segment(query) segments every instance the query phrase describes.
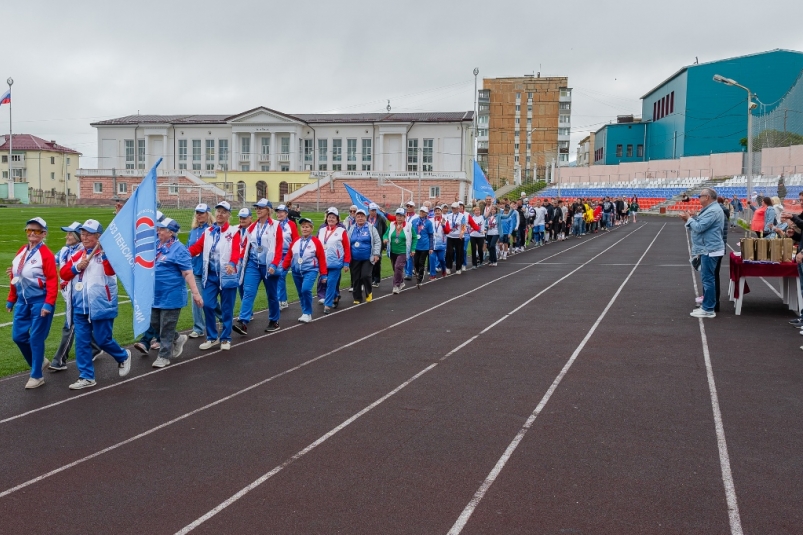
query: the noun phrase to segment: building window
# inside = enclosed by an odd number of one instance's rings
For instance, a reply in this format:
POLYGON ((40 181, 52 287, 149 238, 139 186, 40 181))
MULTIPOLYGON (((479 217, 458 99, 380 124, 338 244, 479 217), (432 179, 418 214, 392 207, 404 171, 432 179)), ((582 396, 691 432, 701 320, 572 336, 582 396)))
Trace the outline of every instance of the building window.
POLYGON ((314 147, 312 139, 303 139, 304 155, 304 162, 312 164, 314 157, 314 147))
POLYGON ((192 169, 195 171, 201 171, 201 140, 192 140, 192 162, 193 160, 192 169))
POLYGON ((209 171, 214 171, 215 169, 215 164, 210 162, 207 162, 206 165, 206 170, 209 171))
POLYGON ((50 176, 51 180, 55 180, 55 172, 51 172, 50 176))
POLYGON ((560 90, 560 97, 570 97, 571 95, 570 91, 568 88, 564 88, 560 90))
POLYGON ((519 155, 515 155, 514 157, 514 161, 515 163, 519 163, 520 159, 519 155))
POLYGON ((528 92, 528 99, 532 100, 531 99, 533 98, 533 94, 532 92, 528 92))
MULTIPOLYGON (((333 139, 332 148, 332 160, 336 162, 342 161, 342 139, 333 139)), ((336 169, 339 170, 341 169, 336 169)))
POLYGON ((434 139, 423 139, 422 166, 422 171, 427 172, 433 172, 434 146, 434 139))
POLYGON ((134 140, 124 140, 126 169, 135 169, 135 162, 134 164, 135 157, 134 140))
POLYGON ((623 146, 624 145, 618 144, 616 146, 616 157, 622 157, 623 151, 623 146))
POLYGON ((515 105, 515 110, 516 112, 520 112, 520 108, 522 107, 518 104, 515 105))
POLYGON ((527 151, 530 151, 531 149, 531 143, 527 143, 526 146, 527 151))
POLYGON ((240 138, 241 148, 241 154, 250 154, 251 150, 250 143, 250 137, 242 137, 240 138))
POLYGON ((526 163, 529 165, 531 162, 531 158, 530 156, 526 156, 526 163))
POLYGON ((520 124, 520 119, 521 118, 517 117, 515 119, 515 124, 518 125, 520 124))
POLYGON ((340 164, 333 164, 332 168, 333 170, 333 172, 338 172, 342 170, 342 165, 340 164))
POLYGON ((262 137, 261 140, 261 150, 260 154, 267 157, 270 155, 270 138, 268 137, 262 137))
POLYGON ((229 147, 227 139, 218 139, 218 153, 219 160, 225 168, 227 168, 227 164, 229 157, 229 147))
POLYGON ((670 113, 673 113, 674 111, 674 92, 673 90, 670 94, 670 113))
MULTIPOLYGON (((50 161, 51 165, 55 165, 55 157, 50 157, 50 161)), ((7 159, 5 156, 3 161, 6 162, 7 160, 7 159)))
MULTIPOLYGON (((187 144, 187 140, 179 140, 178 145, 179 161, 186 161, 188 155, 187 144)), ((186 163, 184 168, 186 169, 186 163)))
POLYGON ((518 152, 520 147, 520 144, 518 143, 514 143, 514 151, 518 152))
POLYGON ((559 128, 558 131, 558 135, 570 135, 570 128, 559 128))
POLYGON ((570 123, 570 116, 568 115, 560 115, 559 118, 559 122, 562 123, 567 124, 565 123, 570 123))
POLYGON ((407 156, 407 172, 418 172, 418 139, 408 139, 407 156))
POLYGON ((636 153, 637 157, 643 157, 644 155, 644 147, 642 144, 638 144, 640 145, 637 145, 637 151, 636 153))
POLYGON ((186 170, 187 168, 187 164, 185 163, 179 163, 179 170, 186 170))
POLYGON ((561 110, 570 110, 571 104, 568 102, 563 102, 559 104, 560 111, 561 110))
POLYGON ((71 162, 70 157, 67 157, 66 160, 66 165, 68 165, 69 166, 71 162))
POLYGON ((94 182, 96 183, 93 183, 93 193, 97 194, 102 193, 103 189, 103 184, 98 182, 94 182))
POLYGON ((533 108, 531 104, 527 106, 528 115, 529 114, 531 114, 533 109, 533 108))
POLYGON ((67 173, 67 177, 66 179, 69 183, 70 179, 70 173, 67 173))
MULTIPOLYGON (((328 139, 318 139, 318 162, 328 162, 328 139)), ((320 165, 318 170, 327 170, 325 169, 320 169, 320 165)))
POLYGON ((289 155, 290 153, 290 138, 288 137, 282 137, 280 140, 280 149, 282 154, 289 155))
POLYGON ((516 94, 516 99, 519 100, 520 100, 521 96, 521 94, 522 93, 518 92, 516 94))
POLYGON ((327 164, 323 163, 325 164, 319 164, 318 170, 321 171, 327 171, 327 164))
POLYGON ((440 197, 440 187, 438 186, 431 186, 429 189, 429 198, 431 199, 435 199, 440 197))
POLYGON ((347 139, 347 161, 352 162, 356 161, 357 139, 347 139))
POLYGON ((369 164, 363 164, 362 167, 362 171, 371 171, 371 165, 369 164))
POLYGON ((347 164, 347 171, 356 171, 356 164, 347 164))
POLYGON ((145 139, 138 139, 138 169, 144 169, 145 165, 145 154, 146 156, 145 149, 146 149, 145 144, 145 139))
POLYGON ((206 140, 206 161, 212 163, 212 169, 214 169, 215 151, 215 140, 206 140))
POLYGON ((168 194, 171 195, 178 195, 179 193, 179 186, 176 184, 172 184, 168 185, 168 194))
POLYGON ((270 170, 270 165, 261 165, 261 171, 264 172, 269 172, 270 170))
MULTIPOLYGON (((362 162, 372 162, 372 139, 362 139, 362 162)), ((369 169, 365 169, 366 165, 363 165, 363 170, 370 170, 370 164, 369 169)))
POLYGON ((250 164, 241 164, 240 169, 240 170, 245 172, 250 171, 250 164))
POLYGON ((560 161, 565 162, 569 161, 568 160, 568 154, 560 154, 560 161))
POLYGON ((289 165, 281 165, 281 169, 280 167, 281 172, 289 172, 289 165))
POLYGON ((478 136, 481 137, 487 137, 488 135, 488 129, 478 129, 478 136))
POLYGON ((633 155, 633 146, 632 144, 628 144, 626 150, 626 156, 628 157, 632 157, 633 155))
POLYGON ((489 121, 489 116, 487 115, 482 115, 478 116, 478 124, 483 125, 487 125, 489 121))
POLYGON ((117 185, 118 190, 117 194, 127 194, 127 183, 123 182, 118 182, 117 185))

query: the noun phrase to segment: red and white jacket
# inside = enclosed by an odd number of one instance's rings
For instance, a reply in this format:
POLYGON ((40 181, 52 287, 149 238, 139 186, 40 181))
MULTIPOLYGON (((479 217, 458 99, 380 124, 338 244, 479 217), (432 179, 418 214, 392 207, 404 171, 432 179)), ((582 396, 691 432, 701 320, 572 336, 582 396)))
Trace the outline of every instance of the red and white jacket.
POLYGON ((295 222, 288 219, 278 221, 279 225, 282 229, 282 237, 283 245, 282 256, 288 251, 291 244, 299 237, 298 228, 295 222))
POLYGON ((292 266, 292 271, 303 273, 310 271, 319 271, 322 276, 328 273, 326 262, 326 258, 323 245, 318 238, 314 237, 308 238, 300 238, 294 241, 284 258, 282 266, 285 271, 292 266))
POLYGON ((264 226, 257 221, 251 224, 248 228, 245 237, 245 241, 242 245, 243 249, 243 257, 244 261, 253 260, 259 264, 268 266, 273 265, 278 267, 281 263, 283 256, 283 231, 281 226, 278 221, 268 217, 264 226))
POLYGON ((43 242, 29 259, 28 245, 22 247, 17 253, 12 262, 12 277, 19 277, 19 281, 15 284, 11 284, 7 302, 7 308, 11 309, 18 300, 27 304, 32 303, 45 302, 44 308, 53 312, 58 292, 58 279, 55 258, 53 254, 43 242))
POLYGON ((205 286, 207 278, 212 247, 217 241, 216 250, 218 254, 218 266, 216 266, 218 274, 224 273, 226 265, 231 265, 236 268, 240 258, 240 237, 239 226, 232 226, 226 223, 222 227, 212 226, 206 228, 200 237, 193 245, 188 248, 191 256, 196 256, 203 253, 203 271, 202 282, 205 286), (220 236, 216 241, 216 235, 219 231, 220 236))
MULTIPOLYGON (((464 212, 458 212, 457 214, 453 213, 445 214, 443 216, 444 222, 444 230, 448 237, 455 238, 460 238, 460 227, 465 224, 466 228, 466 232, 470 232, 469 228, 475 231, 480 229, 468 214, 464 212)), ((464 234, 465 237, 468 234, 464 234)))
POLYGON ((324 246, 327 268, 332 269, 339 269, 350 263, 351 258, 350 243, 346 229, 339 225, 331 226, 327 225, 319 229, 318 239, 324 246))

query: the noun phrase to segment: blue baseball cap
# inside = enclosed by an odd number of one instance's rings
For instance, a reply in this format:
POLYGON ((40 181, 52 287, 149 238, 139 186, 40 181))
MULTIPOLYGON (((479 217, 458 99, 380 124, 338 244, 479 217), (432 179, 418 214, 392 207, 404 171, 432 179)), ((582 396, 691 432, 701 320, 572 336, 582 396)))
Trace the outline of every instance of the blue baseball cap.
POLYGON ((404 208, 399 207, 401 208, 397 208, 395 212, 396 215, 405 215, 406 213, 404 209, 404 208))
POLYGON ((178 222, 168 217, 164 217, 164 218, 156 223, 156 227, 161 228, 166 228, 173 232, 178 233, 180 229, 180 226, 178 222))
POLYGON ((240 218, 244 218, 249 217, 252 215, 250 209, 246 208, 242 208, 238 213, 238 217, 240 218))
POLYGON ((47 225, 45 221, 40 217, 36 217, 31 219, 26 222, 26 225, 33 222, 39 225, 45 230, 47 230, 47 225))
POLYGON ((272 203, 268 200, 264 198, 262 198, 256 203, 252 206, 259 208, 271 208, 272 210, 273 206, 272 203))
POLYGON ((79 229, 87 232, 93 234, 103 233, 103 227, 98 221, 93 219, 89 219, 82 224, 79 229))
POLYGON ((197 213, 207 213, 210 211, 209 206, 205 203, 201 203, 196 206, 195 211, 197 213))
POLYGON ((63 227, 61 227, 61 230, 65 232, 74 232, 76 233, 80 231, 81 225, 79 222, 75 221, 71 225, 63 227))
POLYGON ((156 215, 156 217, 157 221, 162 221, 166 217, 162 212, 157 210, 156 215))

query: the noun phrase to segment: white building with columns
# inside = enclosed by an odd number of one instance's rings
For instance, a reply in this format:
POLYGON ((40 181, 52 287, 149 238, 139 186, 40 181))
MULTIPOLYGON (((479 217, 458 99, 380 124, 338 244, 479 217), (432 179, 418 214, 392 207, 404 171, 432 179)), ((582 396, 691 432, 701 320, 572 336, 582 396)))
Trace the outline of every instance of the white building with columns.
POLYGON ((352 172, 369 175, 380 173, 408 174, 417 173, 435 174, 442 173, 464 180, 470 175, 473 143, 472 112, 373 113, 361 114, 286 114, 262 106, 234 115, 135 115, 93 123, 98 135, 98 169, 128 170, 130 174, 149 169, 160 157, 164 159, 161 170, 182 170, 201 178, 213 178, 221 171, 340 173, 352 172))

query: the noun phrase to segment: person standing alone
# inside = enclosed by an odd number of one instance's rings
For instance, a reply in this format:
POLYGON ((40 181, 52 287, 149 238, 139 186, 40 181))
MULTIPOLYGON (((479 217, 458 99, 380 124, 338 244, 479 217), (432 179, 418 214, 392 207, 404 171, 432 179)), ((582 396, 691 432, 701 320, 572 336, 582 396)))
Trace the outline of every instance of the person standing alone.
POLYGON ((703 299, 701 307, 691 312, 691 316, 701 318, 716 318, 716 270, 718 259, 724 255, 725 250, 722 232, 725 218, 724 213, 716 201, 716 192, 710 188, 704 188, 699 195, 699 201, 702 209, 696 216, 692 216, 687 212, 680 212, 679 217, 684 220, 686 227, 691 231, 692 247, 691 254, 700 257, 700 268, 703 291, 703 299))

